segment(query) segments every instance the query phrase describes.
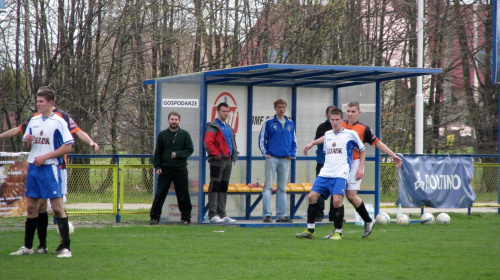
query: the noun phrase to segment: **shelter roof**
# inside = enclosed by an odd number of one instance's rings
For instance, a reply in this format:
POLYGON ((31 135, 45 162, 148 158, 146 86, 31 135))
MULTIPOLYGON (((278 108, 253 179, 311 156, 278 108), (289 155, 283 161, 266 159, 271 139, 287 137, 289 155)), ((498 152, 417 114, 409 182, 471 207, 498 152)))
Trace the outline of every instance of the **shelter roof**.
POLYGON ((441 73, 441 69, 415 68, 379 67, 361 66, 336 66, 314 65, 280 64, 260 64, 258 65, 246 66, 227 69, 208 71, 204 72, 206 84, 234 85, 245 86, 266 86, 289 87, 318 87, 322 88, 345 87, 377 82, 441 73))
MULTIPOLYGON (((429 68, 408 68, 386 67, 362 66, 343 66, 321 65, 283 64, 259 64, 257 65, 245 66, 225 69, 208 71, 192 74, 200 74, 204 75, 206 84, 246 86, 294 87, 338 88, 399 79, 443 73, 441 69, 429 68)), ((149 80, 144 83, 149 84, 154 83, 154 80, 149 80)), ((169 79, 169 76, 161 79, 169 79)))

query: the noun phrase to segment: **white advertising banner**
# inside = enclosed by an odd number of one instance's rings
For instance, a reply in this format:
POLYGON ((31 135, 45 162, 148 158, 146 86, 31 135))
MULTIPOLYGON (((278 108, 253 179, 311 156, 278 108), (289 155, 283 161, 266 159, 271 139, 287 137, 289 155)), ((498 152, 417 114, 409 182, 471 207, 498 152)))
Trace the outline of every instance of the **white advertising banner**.
POLYGON ((230 112, 227 122, 234 130, 236 137, 236 141, 239 153, 239 156, 246 156, 247 128, 247 91, 245 87, 210 85, 207 89, 207 121, 213 121, 217 116, 217 105, 222 102, 229 104, 230 112))
POLYGON ((284 99, 287 103, 287 110, 284 114, 289 118, 293 112, 291 112, 292 102, 291 88, 263 87, 254 87, 254 102, 253 106, 252 127, 252 131, 259 133, 261 129, 264 122, 269 119, 274 117, 275 113, 274 106, 274 102, 279 99, 284 99))

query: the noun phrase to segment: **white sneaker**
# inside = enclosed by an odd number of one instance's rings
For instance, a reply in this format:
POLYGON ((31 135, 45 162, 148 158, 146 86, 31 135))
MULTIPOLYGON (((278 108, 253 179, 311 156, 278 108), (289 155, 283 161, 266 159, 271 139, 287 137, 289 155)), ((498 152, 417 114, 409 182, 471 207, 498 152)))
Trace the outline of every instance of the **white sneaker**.
POLYGON ((24 246, 23 245, 20 249, 14 252, 10 253, 10 255, 30 255, 34 254, 34 250, 33 249, 29 249, 24 246))
POLYGON ((238 221, 236 220, 231 218, 227 216, 222 219, 224 222, 225 223, 235 223, 238 221))
POLYGON ((370 235, 375 224, 375 219, 372 219, 372 222, 368 223, 365 223, 364 231, 364 235, 363 233, 362 238, 365 238, 369 236, 370 235))
POLYGON ((214 216, 211 220, 210 218, 210 223, 222 223, 225 221, 218 216, 214 216))
POLYGON ((72 256, 72 252, 66 248, 65 248, 60 251, 62 252, 58 254, 57 257, 58 258, 71 258, 72 256))

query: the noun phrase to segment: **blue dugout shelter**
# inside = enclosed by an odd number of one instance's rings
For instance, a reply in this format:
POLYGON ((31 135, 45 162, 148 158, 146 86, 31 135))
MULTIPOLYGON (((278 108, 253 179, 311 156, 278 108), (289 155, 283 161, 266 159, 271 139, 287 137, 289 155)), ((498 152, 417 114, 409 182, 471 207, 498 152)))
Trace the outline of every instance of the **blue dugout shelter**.
MULTIPOLYGON (((314 149, 305 157, 302 153, 303 147, 313 139, 318 125, 325 121, 325 110, 329 104, 345 110, 346 103, 357 100, 361 105, 361 121, 370 126, 380 139, 381 113, 381 86, 383 82, 400 79, 442 73, 440 69, 346 66, 276 64, 261 64, 255 65, 158 78, 145 81, 144 84, 155 84, 156 113, 155 135, 168 127, 167 115, 173 110, 181 114, 181 127, 189 131, 195 145, 195 150, 189 161, 188 169, 193 206, 193 221, 203 222, 206 201, 203 192, 203 185, 209 182, 208 166, 203 145, 203 137, 206 123, 217 117, 216 106, 221 102, 229 103, 231 112, 228 121, 235 131, 240 158, 233 168, 230 184, 255 182, 259 179, 264 182, 264 166, 265 160, 258 147, 257 141, 259 132, 264 121, 275 114, 273 102, 280 98, 286 100, 288 104, 286 115, 295 122, 297 139, 297 158, 292 161, 289 182, 301 183, 314 181, 316 164, 314 149)), ((367 146, 367 162, 365 168, 365 175, 359 194, 366 203, 373 203, 376 215, 379 211, 380 152, 373 147, 367 146)), ((256 217, 261 218, 261 209, 254 209, 258 201, 249 206, 247 199, 234 196, 235 200, 231 206, 228 196, 228 214, 233 217, 247 218, 256 217)), ((172 220, 175 211, 169 211, 176 207, 175 196, 169 195, 164 206, 162 220, 172 220)), ((297 211, 301 200, 295 205, 290 205, 290 210, 297 211)), ((346 219, 349 214, 346 208, 346 219)))

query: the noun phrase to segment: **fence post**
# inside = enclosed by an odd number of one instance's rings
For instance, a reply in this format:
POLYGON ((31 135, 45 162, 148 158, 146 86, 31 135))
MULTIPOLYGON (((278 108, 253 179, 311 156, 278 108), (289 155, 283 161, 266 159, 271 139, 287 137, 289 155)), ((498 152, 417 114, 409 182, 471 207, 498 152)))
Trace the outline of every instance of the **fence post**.
POLYGON ((120 200, 120 194, 121 184, 120 179, 121 169, 119 160, 119 156, 115 155, 112 156, 116 158, 116 162, 118 170, 117 179, 117 206, 116 223, 120 223, 121 221, 121 217, 120 200))

